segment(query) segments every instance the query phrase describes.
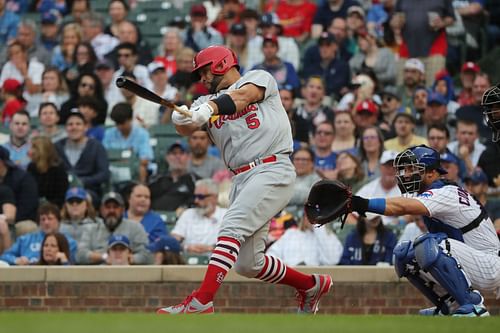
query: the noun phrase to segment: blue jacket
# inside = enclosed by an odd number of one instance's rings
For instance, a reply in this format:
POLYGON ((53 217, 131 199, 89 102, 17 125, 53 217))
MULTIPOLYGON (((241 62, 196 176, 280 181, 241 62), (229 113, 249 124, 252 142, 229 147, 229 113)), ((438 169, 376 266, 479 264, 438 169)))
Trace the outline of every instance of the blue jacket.
MULTIPOLYGON (((41 247, 45 234, 43 231, 37 231, 23 235, 17 239, 15 243, 0 256, 0 260, 3 260, 11 265, 15 265, 15 259, 23 256, 29 259, 30 264, 34 264, 38 262, 40 258, 41 247)), ((75 240, 68 235, 66 233, 65 235, 69 243, 70 251, 70 257, 69 259, 71 263, 75 263, 75 257, 77 250, 77 244, 75 240)))
MULTIPOLYGON (((141 221, 141 225, 143 226, 148 236, 149 245, 150 245, 159 239, 167 236, 168 234, 166 226, 163 220, 160 215, 150 210, 146 214, 141 221)), ((128 212, 123 213, 125 218, 128 218, 128 212)))
POLYGON ((333 93, 337 98, 341 96, 340 92, 343 87, 347 87, 350 82, 350 67, 346 61, 336 58, 328 64, 327 68, 322 67, 321 61, 317 61, 313 62, 308 60, 304 62, 302 76, 305 80, 311 76, 318 76, 322 77, 326 84, 326 94, 331 96, 333 93))
POLYGON ((342 265, 375 265, 379 262, 384 262, 392 264, 392 258, 393 250, 397 242, 396 236, 391 230, 386 230, 383 237, 379 233, 373 247, 373 252, 369 261, 364 264, 363 255, 363 251, 362 240, 358 234, 357 230, 353 230, 347 237, 345 242, 343 254, 339 264, 342 265))

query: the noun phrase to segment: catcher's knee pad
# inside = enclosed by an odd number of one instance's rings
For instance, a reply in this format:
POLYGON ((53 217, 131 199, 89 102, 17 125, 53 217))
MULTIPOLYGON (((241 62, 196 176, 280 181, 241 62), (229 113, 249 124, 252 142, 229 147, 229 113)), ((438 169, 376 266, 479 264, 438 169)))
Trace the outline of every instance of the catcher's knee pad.
POLYGON ((480 294, 471 290, 470 283, 456 259, 449 254, 449 243, 445 234, 439 233, 437 234, 426 234, 421 236, 415 240, 415 257, 417 262, 421 268, 429 272, 432 276, 460 305, 469 304, 478 304, 482 302, 482 298, 480 294), (443 241, 447 248, 446 252, 440 245, 443 241))
POLYGON ((398 277, 402 277, 406 276, 410 273, 408 265, 416 263, 415 260, 414 250, 411 241, 405 241, 400 243, 395 247, 393 252, 395 260, 394 266, 398 277))

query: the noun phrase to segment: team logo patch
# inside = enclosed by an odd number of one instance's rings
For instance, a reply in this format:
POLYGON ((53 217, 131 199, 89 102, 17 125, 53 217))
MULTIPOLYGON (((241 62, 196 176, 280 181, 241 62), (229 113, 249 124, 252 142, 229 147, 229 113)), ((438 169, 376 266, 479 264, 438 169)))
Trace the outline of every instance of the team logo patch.
POLYGON ((433 192, 431 190, 427 190, 429 191, 426 191, 418 195, 418 197, 429 198, 433 196, 433 192))

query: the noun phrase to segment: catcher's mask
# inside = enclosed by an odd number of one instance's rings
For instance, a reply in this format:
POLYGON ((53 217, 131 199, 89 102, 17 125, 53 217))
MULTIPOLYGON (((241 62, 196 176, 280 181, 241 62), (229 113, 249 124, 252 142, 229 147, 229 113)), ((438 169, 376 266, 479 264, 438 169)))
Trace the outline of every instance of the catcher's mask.
POLYGON ((394 160, 393 165, 396 169, 396 177, 398 182, 398 186, 402 194, 411 194, 418 193, 421 189, 422 177, 426 171, 436 170, 441 174, 446 174, 447 172, 440 166, 440 156, 438 152, 432 148, 422 145, 412 147, 398 154, 394 160))
POLYGON ((483 113, 486 119, 488 125, 492 130, 492 141, 497 143, 500 139, 500 88, 498 84, 491 87, 485 91, 483 95, 481 104, 483 108, 483 113))

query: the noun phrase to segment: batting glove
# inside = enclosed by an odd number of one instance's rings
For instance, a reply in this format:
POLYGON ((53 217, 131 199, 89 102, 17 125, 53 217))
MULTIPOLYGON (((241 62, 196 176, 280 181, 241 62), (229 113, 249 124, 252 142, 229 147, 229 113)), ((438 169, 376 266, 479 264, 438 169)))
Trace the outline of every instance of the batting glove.
MULTIPOLYGON (((187 117, 183 114, 174 110, 172 114, 172 122, 176 125, 186 125, 193 124, 193 122, 191 118, 189 117, 187 117)), ((188 111, 190 109, 185 105, 183 105, 178 108, 188 111)))
POLYGON ((211 116, 213 115, 214 111, 212 107, 207 103, 203 103, 192 110, 192 123, 200 127, 207 123, 211 116))

